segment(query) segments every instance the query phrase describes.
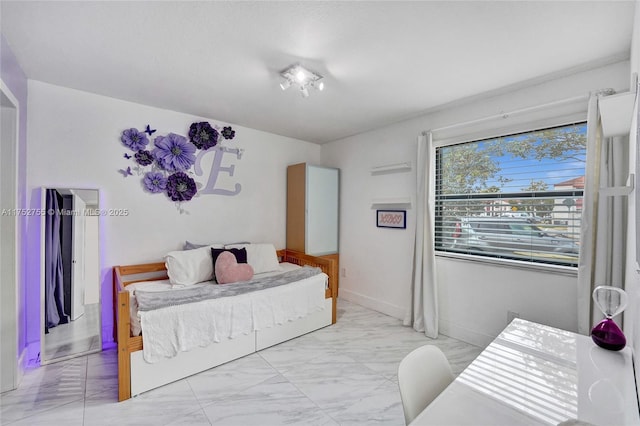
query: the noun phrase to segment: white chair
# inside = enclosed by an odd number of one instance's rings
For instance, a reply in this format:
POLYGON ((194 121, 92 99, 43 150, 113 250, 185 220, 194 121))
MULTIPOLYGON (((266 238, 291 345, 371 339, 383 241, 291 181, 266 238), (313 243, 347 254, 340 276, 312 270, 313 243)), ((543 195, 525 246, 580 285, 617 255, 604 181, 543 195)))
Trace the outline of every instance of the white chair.
POLYGON ((398 379, 400 392, 406 424, 412 421, 455 379, 449 363, 442 351, 438 347, 431 345, 425 345, 414 350, 410 353, 400 362, 398 370, 398 379))

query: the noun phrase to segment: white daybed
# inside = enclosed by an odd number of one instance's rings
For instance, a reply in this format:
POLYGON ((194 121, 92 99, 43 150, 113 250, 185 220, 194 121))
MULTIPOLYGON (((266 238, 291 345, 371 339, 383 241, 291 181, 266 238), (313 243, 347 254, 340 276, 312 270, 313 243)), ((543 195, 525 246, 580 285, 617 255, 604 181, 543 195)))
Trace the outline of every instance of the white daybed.
POLYGON ((115 332, 118 345, 118 400, 122 401, 141 393, 222 364, 304 334, 332 324, 336 322, 337 280, 337 263, 332 259, 311 256, 289 250, 278 250, 277 254, 279 261, 302 266, 308 265, 320 268, 328 277, 328 286, 324 294, 324 308, 292 321, 229 338, 224 338, 218 342, 204 347, 197 347, 186 352, 179 352, 176 356, 151 363, 144 360, 143 353, 143 335, 134 336, 131 330, 131 293, 125 287, 132 284, 168 279, 165 262, 158 263, 113 267, 113 276, 115 296, 114 311, 117 326, 115 332))

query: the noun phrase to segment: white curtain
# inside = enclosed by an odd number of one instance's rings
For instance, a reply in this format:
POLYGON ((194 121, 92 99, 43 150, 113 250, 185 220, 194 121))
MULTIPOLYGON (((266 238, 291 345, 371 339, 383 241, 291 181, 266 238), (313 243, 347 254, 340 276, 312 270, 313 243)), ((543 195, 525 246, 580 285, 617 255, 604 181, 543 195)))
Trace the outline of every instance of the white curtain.
POLYGON ((591 293, 596 286, 603 285, 623 287, 626 254, 627 222, 627 196, 609 196, 603 188, 625 186, 628 176, 628 135, 612 137, 603 134, 602 119, 597 105, 603 94, 593 94, 589 100, 586 174, 581 225, 581 249, 578 273, 578 331, 583 334, 588 334, 595 323, 602 319, 602 315, 592 302, 591 293))
POLYGON ((427 337, 438 338, 438 315, 437 292, 434 238, 434 216, 435 186, 433 172, 435 168, 435 152, 433 145, 432 133, 420 135, 417 144, 416 220, 413 267, 410 308, 404 320, 404 324, 412 327, 417 331, 424 332, 427 337))

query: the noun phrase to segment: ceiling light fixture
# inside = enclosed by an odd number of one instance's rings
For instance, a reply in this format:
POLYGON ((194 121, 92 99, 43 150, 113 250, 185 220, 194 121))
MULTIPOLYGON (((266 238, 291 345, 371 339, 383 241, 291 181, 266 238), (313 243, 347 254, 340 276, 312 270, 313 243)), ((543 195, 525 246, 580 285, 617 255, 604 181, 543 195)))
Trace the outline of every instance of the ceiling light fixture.
POLYGON ((302 96, 306 99, 309 95, 309 87, 322 91, 324 88, 323 76, 309 70, 298 64, 296 64, 289 67, 280 73, 284 80, 280 84, 281 90, 286 90, 293 85, 299 89, 302 96))

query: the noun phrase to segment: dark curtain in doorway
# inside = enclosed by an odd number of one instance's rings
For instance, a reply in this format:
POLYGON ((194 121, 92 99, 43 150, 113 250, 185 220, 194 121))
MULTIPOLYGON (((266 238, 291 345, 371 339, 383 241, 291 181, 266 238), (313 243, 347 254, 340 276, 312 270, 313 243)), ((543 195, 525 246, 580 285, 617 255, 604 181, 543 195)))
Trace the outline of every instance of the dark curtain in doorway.
POLYGON ((52 189, 46 189, 46 207, 47 213, 45 217, 45 322, 45 333, 50 328, 68 322, 68 318, 64 311, 63 276, 63 268, 61 252, 60 233, 60 224, 61 220, 59 212, 58 194, 56 190, 52 189))

